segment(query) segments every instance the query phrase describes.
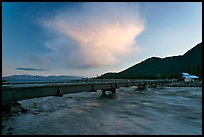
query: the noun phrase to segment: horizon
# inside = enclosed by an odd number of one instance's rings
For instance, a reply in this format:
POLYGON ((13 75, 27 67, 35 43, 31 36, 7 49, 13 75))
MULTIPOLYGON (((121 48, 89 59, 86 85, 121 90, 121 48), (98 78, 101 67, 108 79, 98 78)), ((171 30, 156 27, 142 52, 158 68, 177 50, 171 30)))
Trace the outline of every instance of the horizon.
MULTIPOLYGON (((15 75, 3 76, 2 75, 2 79, 3 77, 16 76, 24 75, 37 76, 41 76, 45 77, 54 76, 59 76, 57 77, 62 76, 77 77, 88 78, 94 78, 94 76, 92 77, 81 76, 75 75, 45 75, 47 76, 43 75, 37 75, 33 74, 35 75, 29 74, 13 74, 15 75)), ((127 68, 123 70, 119 71, 120 72, 125 70, 142 62, 148 59, 156 57, 155 58, 165 59, 163 58, 174 57, 176 56, 169 56, 161 58, 160 57, 152 56, 152 57, 145 59, 140 62, 136 64, 134 64, 131 66, 130 66, 127 68)), ((107 72, 103 74, 100 75, 103 75, 107 73, 119 73, 117 72, 107 72)), ((199 44, 201 43, 199 43, 197 44, 193 47, 187 51, 187 52, 196 46, 199 44)), ((176 55, 179 56, 183 56, 186 52, 181 55, 176 55)))
POLYGON ((198 44, 202 42, 202 2, 183 2, 179 3, 173 2, 138 2, 130 3, 126 2, 116 3, 112 2, 110 3, 102 2, 104 3, 70 2, 60 3, 34 2, 2 2, 2 77, 17 75, 50 76, 64 76, 95 77, 107 73, 116 73, 122 71, 147 59, 153 57, 157 57, 162 58, 183 55, 198 44))

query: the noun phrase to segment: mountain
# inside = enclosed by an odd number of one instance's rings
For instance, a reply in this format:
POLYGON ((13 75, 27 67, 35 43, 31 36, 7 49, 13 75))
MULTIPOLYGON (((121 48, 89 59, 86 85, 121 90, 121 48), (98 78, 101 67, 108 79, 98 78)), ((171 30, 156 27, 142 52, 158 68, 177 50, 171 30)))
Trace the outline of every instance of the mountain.
POLYGON ((183 72, 187 72, 187 73, 196 75, 200 77, 202 77, 202 42, 201 42, 194 47, 188 51, 183 55, 176 56, 163 58, 153 57, 147 59, 129 68, 118 73, 107 73, 97 78, 102 78, 107 79, 111 78, 120 79, 142 78, 152 78, 150 79, 159 78, 178 78, 181 74, 183 72))
POLYGON ((78 80, 82 79, 82 77, 74 76, 68 76, 64 75, 60 76, 41 76, 25 75, 14 75, 10 76, 7 76, 2 78, 3 80, 10 81, 67 81, 74 80, 78 80))

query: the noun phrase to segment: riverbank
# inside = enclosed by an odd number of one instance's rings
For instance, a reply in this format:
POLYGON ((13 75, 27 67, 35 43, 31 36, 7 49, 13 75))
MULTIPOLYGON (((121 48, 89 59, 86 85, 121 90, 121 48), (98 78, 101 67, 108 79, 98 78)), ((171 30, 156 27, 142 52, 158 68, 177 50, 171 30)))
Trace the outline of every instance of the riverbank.
POLYGON ((202 87, 202 81, 195 81, 189 82, 180 81, 180 82, 170 83, 166 86, 168 87, 202 87))
POLYGON ((2 131, 4 131, 4 133, 2 134, 10 135, 13 133, 11 132, 15 129, 11 126, 7 127, 7 129, 5 129, 6 127, 6 121, 10 119, 13 121, 15 116, 19 116, 23 114, 23 113, 27 113, 29 110, 30 109, 23 108, 21 104, 19 102, 15 101, 15 102, 8 103, 6 104, 2 104, 2 131))

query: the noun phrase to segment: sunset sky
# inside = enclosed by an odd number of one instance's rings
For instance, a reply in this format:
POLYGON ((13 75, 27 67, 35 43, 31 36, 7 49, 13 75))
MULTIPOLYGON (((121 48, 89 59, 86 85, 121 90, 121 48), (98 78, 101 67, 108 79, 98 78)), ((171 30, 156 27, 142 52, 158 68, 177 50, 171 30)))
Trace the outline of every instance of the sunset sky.
POLYGON ((202 41, 202 2, 133 2, 125 3, 119 2, 115 3, 109 2, 102 3, 98 2, 45 2, 2 2, 2 76, 8 76, 18 74, 22 74, 41 75, 45 76, 52 75, 69 75, 89 77, 94 77, 109 72, 119 72, 148 58, 154 56, 163 58, 169 56, 173 56, 182 55, 189 50, 202 41))

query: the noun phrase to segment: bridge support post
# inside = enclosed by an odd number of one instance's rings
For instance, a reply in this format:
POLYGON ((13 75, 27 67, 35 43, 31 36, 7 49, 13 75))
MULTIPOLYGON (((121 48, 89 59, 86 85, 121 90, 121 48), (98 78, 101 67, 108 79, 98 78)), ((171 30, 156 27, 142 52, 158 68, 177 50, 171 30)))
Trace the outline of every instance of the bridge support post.
POLYGON ((111 91, 113 95, 116 91, 116 88, 112 88, 111 91))
POLYGON ((102 96, 106 96, 106 90, 102 90, 102 96))
POLYGON ((60 89, 61 88, 57 87, 57 96, 58 96, 62 97, 63 95, 63 94, 60 89))
POLYGON ((92 87, 91 92, 95 92, 98 91, 94 89, 94 84, 92 84, 92 87))

